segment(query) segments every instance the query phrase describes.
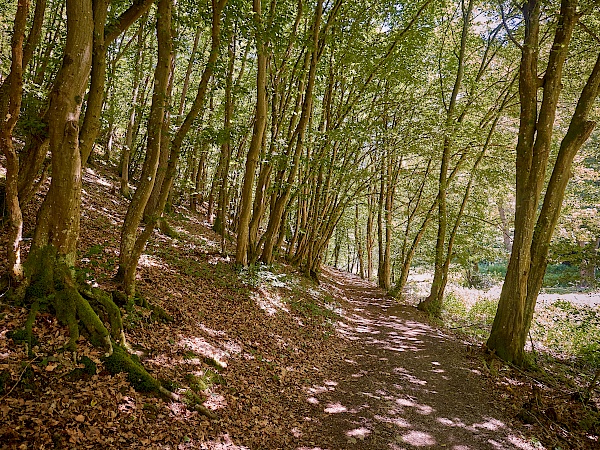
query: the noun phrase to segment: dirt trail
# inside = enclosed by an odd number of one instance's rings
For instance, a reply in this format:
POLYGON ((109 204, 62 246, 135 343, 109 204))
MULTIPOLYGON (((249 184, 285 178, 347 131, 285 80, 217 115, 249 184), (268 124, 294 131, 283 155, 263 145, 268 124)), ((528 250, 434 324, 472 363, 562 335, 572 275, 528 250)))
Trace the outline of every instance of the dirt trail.
POLYGON ((349 343, 339 361, 326 369, 321 385, 312 386, 306 393, 308 402, 313 405, 313 416, 307 419, 307 427, 303 429, 301 450, 336 449, 391 449, 434 448, 458 450, 493 449, 530 449, 534 448, 509 427, 507 418, 493 404, 484 378, 469 355, 465 344, 426 323, 426 318, 413 307, 399 305, 371 284, 350 275, 335 271, 326 274, 328 284, 346 298, 350 309, 340 330, 349 343))

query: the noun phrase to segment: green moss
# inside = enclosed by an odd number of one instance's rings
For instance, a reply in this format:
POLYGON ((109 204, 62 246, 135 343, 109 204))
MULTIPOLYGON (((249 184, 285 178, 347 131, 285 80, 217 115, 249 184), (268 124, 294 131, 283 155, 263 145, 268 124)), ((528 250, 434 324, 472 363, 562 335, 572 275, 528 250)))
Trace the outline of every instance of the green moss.
POLYGON ((10 389, 10 384, 12 379, 11 375, 9 371, 5 369, 5 370, 1 371, 0 374, 0 395, 4 394, 4 393, 10 389))
POLYGON ((200 356, 192 351, 190 350, 186 350, 183 354, 183 358, 186 359, 193 359, 200 358, 200 356))
POLYGON ((112 297, 115 304, 121 307, 125 307, 129 303, 129 299, 127 295, 120 291, 116 290, 112 292, 112 297))
POLYGON ((225 368, 224 366, 213 358, 206 357, 205 359, 204 357, 204 363, 208 365, 213 367, 218 370, 224 370, 225 368))
POLYGON ((185 393, 183 400, 185 404, 191 407, 197 406, 198 405, 202 405, 205 400, 195 392, 191 390, 187 390, 185 393))
POLYGON ((178 383, 175 382, 171 380, 165 379, 160 379, 159 381, 160 385, 170 392, 175 392, 179 387, 178 383))
POLYGON ((122 339, 123 322, 119 308, 113 300, 113 296, 100 289, 86 286, 82 293, 90 302, 90 304, 97 314, 102 310, 107 315, 111 328, 111 335, 113 340, 122 343, 122 339))
POLYGON ((162 218, 159 221, 159 226, 161 233, 162 233, 167 236, 174 239, 179 238, 179 234, 172 228, 166 219, 162 218))
POLYGON ((226 385, 226 381, 225 378, 216 372, 210 369, 206 369, 204 376, 204 379, 209 381, 211 385, 212 384, 221 385, 226 385))
POLYGON ((97 372, 97 366, 90 358, 86 356, 82 356, 79 360, 79 364, 83 364, 84 368, 80 367, 73 370, 67 375, 67 379, 71 381, 75 381, 80 379, 89 377, 95 375, 97 372))
MULTIPOLYGON (((29 337, 25 329, 17 329, 13 331, 8 331, 6 335, 8 339, 12 339, 15 344, 25 344, 29 342, 29 337)), ((30 337, 31 340, 30 343, 33 346, 39 345, 39 341, 33 333, 30 337)))
POLYGON ((127 373, 127 379, 132 386, 139 392, 159 392, 160 387, 160 383, 148 373, 138 360, 135 360, 133 356, 129 354, 121 347, 117 345, 113 345, 113 354, 104 358, 104 364, 107 370, 112 374, 123 373, 127 373))
POLYGON ((151 305, 150 308, 152 311, 152 317, 156 320, 160 321, 164 323, 169 323, 173 322, 173 318, 162 308, 159 306, 151 305))
POLYGON ((194 392, 198 393, 204 391, 208 389, 214 385, 226 385, 226 380, 218 373, 211 369, 207 369, 202 376, 198 376, 191 374, 187 374, 185 378, 189 386, 194 392))
POLYGON ((84 366, 83 370, 89 375, 95 375, 97 372, 97 366, 90 358, 86 356, 82 356, 79 361, 79 363, 84 365, 84 366))
POLYGON ((185 378, 189 385, 189 386, 193 391, 197 393, 205 390, 209 388, 209 386, 202 377, 199 377, 192 374, 186 374, 185 378))

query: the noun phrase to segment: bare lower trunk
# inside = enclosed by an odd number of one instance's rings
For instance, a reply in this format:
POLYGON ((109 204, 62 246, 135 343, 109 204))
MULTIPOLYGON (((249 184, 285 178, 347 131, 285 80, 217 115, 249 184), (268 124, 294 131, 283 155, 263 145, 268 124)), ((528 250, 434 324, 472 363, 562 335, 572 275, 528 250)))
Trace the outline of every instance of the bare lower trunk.
POLYGON ((236 264, 243 266, 248 266, 249 232, 249 227, 252 209, 252 195, 256 168, 266 126, 267 114, 266 86, 267 80, 267 58, 265 40, 262 21, 261 0, 253 0, 253 8, 257 24, 256 43, 258 50, 258 66, 256 83, 257 89, 257 97, 256 112, 252 137, 249 150, 247 155, 240 202, 240 211, 238 223, 238 230, 236 254, 236 264))
POLYGON ((158 42, 158 61, 156 66, 154 90, 151 110, 148 125, 148 137, 146 157, 142 171, 142 176, 127 212, 122 229, 120 249, 119 266, 117 277, 123 284, 124 291, 129 295, 134 295, 134 277, 137 260, 133 258, 137 231, 155 182, 161 148, 161 137, 166 107, 166 95, 168 87, 171 65, 172 51, 171 21, 172 5, 171 0, 160 0, 158 6, 157 30, 158 42))
POLYGON ((25 35, 25 30, 29 6, 28 0, 19 0, 15 16, 11 48, 12 57, 10 73, 0 86, 0 148, 6 159, 5 205, 9 222, 7 252, 7 271, 14 286, 20 284, 23 278, 23 269, 21 261, 20 245, 22 237, 23 219, 18 194, 19 158, 13 144, 13 131, 19 117, 23 90, 23 50, 25 35))
POLYGON ((526 26, 519 76, 519 91, 521 102, 521 112, 517 150, 515 234, 511 256, 497 311, 487 346, 504 360, 518 364, 526 362, 524 348, 545 269, 549 243, 560 213, 563 196, 570 174, 571 163, 577 151, 589 137, 595 125, 587 119, 598 93, 600 81, 600 55, 582 92, 567 132, 561 143, 558 156, 544 197, 541 212, 537 214, 547 168, 555 118, 563 81, 562 74, 573 31, 578 18, 577 0, 562 0, 558 24, 544 77, 543 94, 541 105, 538 100, 539 79, 538 70, 541 4, 538 0, 530 0, 523 8, 526 26))

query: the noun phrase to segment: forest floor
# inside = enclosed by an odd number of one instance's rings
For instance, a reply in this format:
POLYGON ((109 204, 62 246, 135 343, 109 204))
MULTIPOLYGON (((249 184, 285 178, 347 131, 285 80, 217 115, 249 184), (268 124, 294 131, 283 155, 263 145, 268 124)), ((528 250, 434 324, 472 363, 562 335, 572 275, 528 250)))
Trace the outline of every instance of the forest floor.
MULTIPOLYGON (((371 283, 334 269, 325 269, 318 285, 284 264, 235 272, 231 260, 232 244, 228 239, 224 254, 205 216, 179 208, 168 220, 178 234, 172 238, 155 232, 141 261, 136 285, 150 303, 163 308, 174 320, 165 324, 140 307, 123 310, 127 336, 148 371, 181 396, 181 403, 134 391, 124 375, 111 375, 102 364, 101 353, 81 337, 77 355, 63 350, 69 334, 49 312, 39 314, 33 329, 37 339, 30 350, 10 336, 25 323, 28 309, 0 302, 0 449, 113 448, 248 450, 262 449, 307 450, 444 448, 455 450, 498 449, 600 449, 596 397, 584 403, 577 397, 581 384, 540 372, 525 372, 502 364, 478 346, 438 326, 412 306, 398 304, 371 283), (198 397, 219 417, 212 421, 187 405, 198 397), (85 355, 96 367, 82 365, 85 355)), ((118 181, 111 171, 101 166, 85 171, 80 268, 90 282, 108 291, 115 289, 112 279, 116 269, 120 228, 128 202, 116 194, 118 181)), ((26 212, 26 234, 33 228, 33 207, 26 212)))

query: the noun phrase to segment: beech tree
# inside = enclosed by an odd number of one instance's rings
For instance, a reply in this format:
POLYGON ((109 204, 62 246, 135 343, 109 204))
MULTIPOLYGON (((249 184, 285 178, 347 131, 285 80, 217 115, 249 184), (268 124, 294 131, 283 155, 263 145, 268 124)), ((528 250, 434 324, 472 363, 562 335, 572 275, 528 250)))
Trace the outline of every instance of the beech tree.
MULTIPOLYGON (((79 145, 79 118, 91 67, 93 32, 93 10, 91 0, 68 0, 66 5, 67 21, 67 32, 62 65, 56 76, 49 101, 48 119, 49 147, 52 157, 53 170, 49 189, 39 210, 32 244, 25 266, 27 279, 25 297, 31 305, 32 318, 44 302, 50 301, 58 316, 69 328, 71 349, 75 347, 79 334, 79 321, 81 321, 96 342, 104 346, 108 354, 112 353, 111 336, 88 301, 82 297, 79 291, 74 270, 77 264, 77 243, 79 234, 81 198, 82 163, 79 145)), ((121 318, 118 309, 111 300, 104 305, 116 322, 121 318)), ((113 339, 121 341, 122 330, 113 329, 113 339)))
POLYGON ((161 149, 161 140, 166 111, 168 107, 168 100, 169 79, 172 68, 173 47, 172 36, 172 0, 160 0, 158 4, 156 27, 158 47, 157 51, 158 55, 154 77, 155 81, 150 114, 148 121, 148 138, 146 155, 140 181, 128 209, 122 228, 119 261, 119 267, 116 278, 122 283, 126 295, 134 295, 134 285, 137 262, 145 241, 142 245, 138 239, 137 231, 149 199, 155 184, 161 151, 166 152, 166 148, 161 149))
POLYGON ((571 44, 574 31, 582 16, 578 0, 561 0, 560 12, 552 14, 556 20, 552 24, 553 41, 546 57, 544 53, 546 48, 541 41, 544 23, 542 17, 555 11, 545 9, 546 3, 539 0, 529 0, 521 5, 524 27, 519 76, 520 113, 516 163, 516 194, 515 235, 508 267, 490 337, 487 342, 488 348, 504 360, 518 364, 525 363, 525 346, 536 302, 546 268, 549 245, 560 214, 564 194, 570 175, 574 157, 593 131, 596 123, 589 119, 600 85, 600 58, 599 54, 579 97, 565 134, 560 140, 558 155, 554 162, 550 163, 550 154, 560 96, 564 80, 565 61, 571 53, 571 44), (543 196, 546 172, 549 168, 552 172, 543 196), (539 67, 545 67, 540 75, 539 67))

